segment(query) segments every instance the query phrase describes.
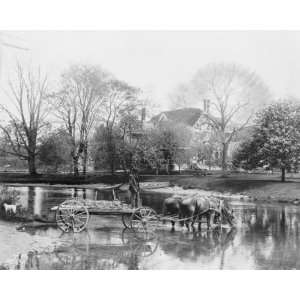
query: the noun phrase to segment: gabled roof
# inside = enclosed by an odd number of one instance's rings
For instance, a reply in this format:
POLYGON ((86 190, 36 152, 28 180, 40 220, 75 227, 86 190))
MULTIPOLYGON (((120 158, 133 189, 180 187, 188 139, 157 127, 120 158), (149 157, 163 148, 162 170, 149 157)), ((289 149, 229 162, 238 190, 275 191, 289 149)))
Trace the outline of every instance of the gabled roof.
MULTIPOLYGON (((204 113, 202 109, 196 108, 181 108, 183 109, 171 110, 162 112, 155 116, 151 118, 150 123, 155 125, 161 122, 170 121, 176 123, 181 123, 193 127, 202 115, 203 116, 208 117, 208 115, 204 113)), ((236 134, 232 140, 232 142, 237 142, 242 141, 252 136, 255 127, 249 125, 244 128, 236 134)), ((228 137, 235 126, 235 124, 231 124, 228 128, 229 132, 226 133, 228 137)), ((218 120, 217 118, 210 114, 208 119, 213 119, 218 120)))
POLYGON ((161 121, 161 117, 165 122, 166 120, 171 121, 177 123, 182 123, 186 125, 192 126, 196 125, 195 124, 199 119, 202 114, 203 116, 203 112, 201 109, 197 108, 182 108, 184 109, 179 109, 175 110, 165 111, 153 117, 150 121, 155 124, 159 123, 161 121))

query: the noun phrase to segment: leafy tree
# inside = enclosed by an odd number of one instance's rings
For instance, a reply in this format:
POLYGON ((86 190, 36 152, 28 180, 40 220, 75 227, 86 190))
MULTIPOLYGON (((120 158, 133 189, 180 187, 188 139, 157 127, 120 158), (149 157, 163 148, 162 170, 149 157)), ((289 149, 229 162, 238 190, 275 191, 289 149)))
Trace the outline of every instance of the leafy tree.
POLYGON ((131 113, 124 115, 120 121, 118 126, 119 134, 120 141, 118 146, 119 152, 119 159, 123 169, 126 170, 131 168, 136 162, 137 154, 136 156, 137 150, 139 145, 142 140, 145 133, 142 128, 142 123, 139 116, 131 113))
POLYGON ((281 169, 281 181, 284 182, 286 170, 290 170, 292 168, 297 166, 300 153, 300 105, 287 102, 282 102, 270 105, 258 114, 257 124, 258 126, 251 141, 243 144, 235 158, 235 164, 240 163, 248 168, 250 167, 268 165, 271 169, 276 167, 281 169))
POLYGON ((148 166, 156 170, 157 174, 162 165, 166 165, 166 171, 169 172, 170 166, 174 163, 178 163, 179 167, 187 157, 185 152, 189 150, 186 146, 191 137, 191 133, 183 124, 175 124, 171 122, 163 122, 159 127, 150 129, 144 131, 136 146, 133 156, 134 163, 141 166, 148 166))
POLYGON ((109 131, 110 136, 108 136, 108 131, 104 124, 97 127, 94 134, 92 138, 91 146, 91 153, 92 159, 94 163, 94 168, 98 170, 101 169, 110 169, 113 162, 115 168, 117 163, 116 161, 117 157, 116 153, 117 147, 115 143, 117 139, 116 136, 116 131, 109 131))
POLYGON ((132 166, 137 145, 140 138, 139 135, 141 132, 141 122, 136 115, 128 115, 130 114, 124 116, 119 122, 108 128, 109 124, 102 124, 96 128, 96 130, 92 140, 92 155, 96 169, 110 169, 112 173, 116 168, 120 167, 125 170, 128 169, 132 166))
POLYGON ((142 168, 149 167, 152 169, 156 170, 156 174, 158 174, 161 167, 165 158, 163 152, 161 151, 161 147, 160 143, 161 139, 159 131, 156 127, 152 129, 145 130, 137 145, 134 153, 133 154, 132 159, 133 163, 142 168))
POLYGON ((43 138, 40 147, 39 155, 38 157, 41 164, 54 169, 56 172, 59 167, 68 166, 70 165, 70 154, 72 150, 72 145, 67 132, 63 129, 59 129, 51 133, 43 138))
POLYGON ((124 138, 129 135, 130 138, 132 135, 132 131, 134 130, 132 121, 134 121, 133 116, 137 115, 140 104, 138 97, 138 89, 130 86, 126 83, 118 80, 112 80, 109 85, 109 91, 106 96, 102 111, 102 116, 105 130, 106 130, 104 143, 107 150, 107 154, 109 155, 110 167, 112 173, 114 173, 116 162, 120 157, 117 156, 120 152, 120 144, 123 139, 123 147, 124 145, 124 138))
POLYGON ((165 159, 171 163, 178 162, 179 168, 183 161, 187 156, 185 155, 189 148, 187 146, 192 138, 192 134, 190 130, 186 126, 182 124, 175 124, 172 122, 164 122, 159 128, 159 139, 158 144, 161 150, 163 150, 165 155, 165 159))
POLYGON ((232 163, 234 167, 240 167, 246 170, 250 170, 254 169, 258 166, 262 166, 262 158, 258 150, 259 149, 263 146, 263 142, 259 136, 258 135, 254 135, 252 139, 241 144, 238 150, 234 154, 232 163))

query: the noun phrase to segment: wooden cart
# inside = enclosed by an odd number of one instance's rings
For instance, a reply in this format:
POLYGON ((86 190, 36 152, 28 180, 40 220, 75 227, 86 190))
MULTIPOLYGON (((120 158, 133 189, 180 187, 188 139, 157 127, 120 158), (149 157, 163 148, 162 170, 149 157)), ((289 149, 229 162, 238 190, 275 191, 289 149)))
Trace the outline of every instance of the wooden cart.
POLYGON ((131 208, 128 204, 120 201, 116 196, 115 190, 113 187, 112 192, 113 200, 98 200, 78 199, 66 200, 59 205, 50 209, 56 211, 56 222, 58 226, 62 231, 67 232, 71 231, 76 232, 80 232, 85 229, 89 221, 90 215, 112 215, 121 216, 125 228, 131 228, 136 231, 145 231, 150 232, 155 231, 159 220, 157 213, 152 208, 148 207, 131 208))

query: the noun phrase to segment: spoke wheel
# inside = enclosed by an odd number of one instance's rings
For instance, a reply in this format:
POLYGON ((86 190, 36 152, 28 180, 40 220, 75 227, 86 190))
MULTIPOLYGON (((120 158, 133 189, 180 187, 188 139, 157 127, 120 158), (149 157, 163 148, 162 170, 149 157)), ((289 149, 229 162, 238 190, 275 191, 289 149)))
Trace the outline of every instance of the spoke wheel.
POLYGON ((139 256, 143 257, 147 257, 152 255, 157 249, 158 247, 158 241, 157 239, 153 239, 151 240, 150 240, 140 244, 136 250, 137 251, 139 256))
POLYGON ((60 204, 56 212, 56 221, 58 226, 62 231, 67 232, 72 231, 76 233, 83 231, 86 227, 88 223, 89 219, 89 213, 87 208, 80 201, 72 200, 68 200, 60 204))
POLYGON ((135 232, 140 233, 148 233, 155 232, 158 226, 158 221, 159 223, 158 217, 156 213, 152 208, 146 207, 141 207, 136 209, 133 213, 131 217, 131 227, 135 232))

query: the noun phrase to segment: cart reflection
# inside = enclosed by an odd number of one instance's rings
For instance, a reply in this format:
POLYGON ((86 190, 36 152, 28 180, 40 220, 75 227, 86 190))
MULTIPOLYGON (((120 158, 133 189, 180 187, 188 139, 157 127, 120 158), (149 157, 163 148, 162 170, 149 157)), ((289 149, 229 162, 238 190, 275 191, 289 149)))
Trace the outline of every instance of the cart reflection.
POLYGON ((19 255, 15 269, 70 269, 74 270, 97 269, 139 269, 141 260, 154 254, 158 247, 158 238, 155 234, 141 233, 137 233, 129 228, 123 230, 119 237, 109 243, 103 244, 95 243, 91 237, 89 232, 85 231, 79 234, 73 234, 70 242, 70 234, 64 234, 60 237, 63 239, 64 235, 68 235, 68 240, 57 247, 52 251, 39 252, 37 251, 30 251, 25 255, 19 255))

